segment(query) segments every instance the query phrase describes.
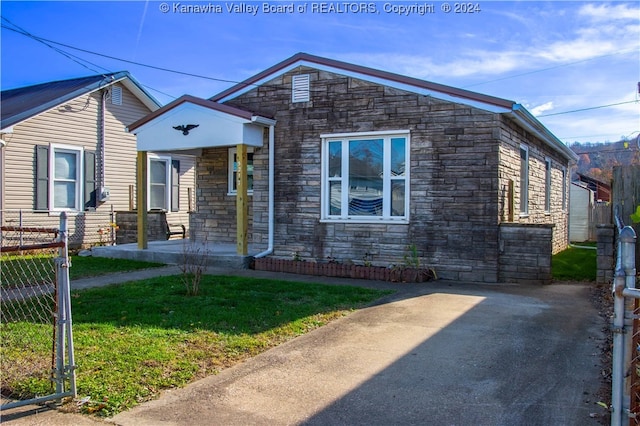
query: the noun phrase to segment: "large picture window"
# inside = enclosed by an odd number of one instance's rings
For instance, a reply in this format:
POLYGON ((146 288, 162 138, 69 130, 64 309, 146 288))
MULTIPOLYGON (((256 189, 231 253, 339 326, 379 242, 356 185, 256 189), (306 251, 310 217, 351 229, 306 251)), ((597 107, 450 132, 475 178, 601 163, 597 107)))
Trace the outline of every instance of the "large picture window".
POLYGON ((409 161, 409 131, 323 135, 323 165, 322 216, 322 220, 341 220, 367 222, 376 221, 408 221, 409 170, 406 166, 409 161))

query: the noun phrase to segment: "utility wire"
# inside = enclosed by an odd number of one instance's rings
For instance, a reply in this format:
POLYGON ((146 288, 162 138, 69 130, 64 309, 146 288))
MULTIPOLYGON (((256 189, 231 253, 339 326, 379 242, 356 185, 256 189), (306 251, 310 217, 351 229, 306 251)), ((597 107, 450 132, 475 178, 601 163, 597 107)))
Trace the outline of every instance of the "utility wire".
POLYGON ((578 61, 565 63, 550 67, 512 75, 504 77, 483 82, 476 83, 464 86, 461 88, 468 88, 491 83, 505 80, 518 77, 524 76, 556 69, 561 68, 602 58, 612 56, 623 54, 632 53, 636 52, 636 50, 623 50, 625 51, 614 52, 614 53, 602 55, 578 61))
POLYGON ((640 102, 640 100, 631 100, 633 101, 628 101, 617 103, 597 106, 580 109, 554 113, 541 115, 537 116, 537 118, 559 115, 572 113, 585 111, 604 108, 609 107, 627 104, 640 102))
POLYGON ((3 24, 2 27, 3 28, 20 33, 37 41, 41 43, 76 63, 81 66, 97 74, 100 74, 104 76, 104 72, 97 71, 97 70, 86 65, 84 62, 93 66, 93 67, 100 68, 104 71, 111 72, 111 71, 101 66, 64 51, 49 44, 47 40, 42 39, 30 33, 26 30, 15 24, 5 17, 0 17, 5 21, 11 25, 12 25, 16 28, 9 27, 3 24))
POLYGON ((141 63, 112 56, 84 49, 36 36, 23 30, 19 30, 3 25, 2 28, 21 34, 43 43, 49 43, 90 54, 143 67, 154 69, 167 72, 215 81, 229 83, 239 83, 238 81, 222 79, 187 72, 141 63))

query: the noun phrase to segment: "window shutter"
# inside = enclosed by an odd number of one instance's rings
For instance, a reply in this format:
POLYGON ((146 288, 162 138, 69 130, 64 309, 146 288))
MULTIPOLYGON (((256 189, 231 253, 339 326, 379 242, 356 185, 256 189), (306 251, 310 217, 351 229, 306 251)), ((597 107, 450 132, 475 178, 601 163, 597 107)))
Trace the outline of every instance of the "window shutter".
POLYGON ((48 210, 48 194, 49 190, 48 175, 49 167, 48 163, 49 159, 49 147, 38 145, 36 148, 36 163, 35 186, 35 198, 34 202, 36 210, 48 210))
POLYGON ((171 211, 175 212, 179 211, 179 182, 180 164, 180 160, 172 160, 171 163, 171 211))
POLYGON ((96 180, 96 151, 85 151, 84 152, 84 209, 97 208, 96 180))

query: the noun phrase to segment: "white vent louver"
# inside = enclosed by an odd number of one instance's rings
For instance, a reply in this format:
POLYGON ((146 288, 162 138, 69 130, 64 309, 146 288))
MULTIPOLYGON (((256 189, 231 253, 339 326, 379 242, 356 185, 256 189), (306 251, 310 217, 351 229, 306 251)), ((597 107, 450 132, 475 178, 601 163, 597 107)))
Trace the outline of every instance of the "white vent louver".
POLYGON ((112 104, 117 105, 122 105, 122 88, 117 86, 113 86, 111 92, 111 100, 112 104))
POLYGON ((292 81, 292 102, 306 102, 310 100, 310 78, 308 74, 303 75, 297 75, 293 76, 292 81))

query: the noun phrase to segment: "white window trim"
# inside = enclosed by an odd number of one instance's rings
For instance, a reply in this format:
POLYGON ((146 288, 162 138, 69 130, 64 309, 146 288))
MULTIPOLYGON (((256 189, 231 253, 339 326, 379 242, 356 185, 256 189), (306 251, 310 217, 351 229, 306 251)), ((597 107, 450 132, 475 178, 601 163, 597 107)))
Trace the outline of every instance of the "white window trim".
MULTIPOLYGON (((237 147, 232 147, 234 148, 229 148, 228 153, 228 189, 227 196, 237 196, 237 190, 233 186, 234 181, 233 172, 234 174, 233 166, 234 162, 233 161, 234 156, 237 152, 237 147)), ((254 147, 247 147, 247 154, 254 153, 254 147)), ((253 189, 248 189, 247 192, 248 196, 253 194, 253 189)))
POLYGON ((49 203, 48 207, 50 212, 79 212, 83 211, 84 185, 84 148, 76 146, 51 143, 49 146, 49 166, 48 173, 49 179, 48 186, 49 198, 49 203), (74 208, 54 208, 55 193, 54 189, 55 179, 55 151, 62 152, 70 152, 75 154, 77 159, 76 170, 76 197, 75 195, 76 204, 74 208))
POLYGON ((525 217, 529 215, 529 178, 530 170, 529 147, 526 145, 520 145, 520 148, 518 152, 518 156, 520 159, 520 165, 519 170, 521 179, 522 175, 522 163, 521 152, 523 149, 526 153, 526 159, 524 159, 526 167, 526 174, 524 182, 520 181, 520 199, 519 208, 521 217, 525 217))
MULTIPOLYGON (((410 220, 410 134, 410 130, 396 130, 394 131, 364 132, 321 134, 322 143, 321 162, 321 207, 320 222, 341 223, 379 223, 408 224, 410 220), (390 140, 394 137, 400 137, 405 138, 405 174, 404 178, 405 186, 405 197, 404 216, 391 216, 389 212, 382 216, 348 216, 348 209, 343 209, 341 216, 333 216, 328 214, 329 192, 329 179, 328 172, 329 152, 328 148, 329 142, 338 141, 348 144, 348 140, 367 138, 373 137, 384 139, 384 170, 383 201, 391 198, 391 184, 392 178, 390 174, 390 140)), ((348 155, 342 155, 343 171, 348 161, 348 155)), ((348 191, 342 191, 343 197, 348 198, 348 191)), ((348 185, 348 179, 343 176, 345 185, 348 185)), ((343 206, 347 204, 343 201, 343 206)), ((389 209, 385 207, 385 212, 389 209)))
POLYGON ((567 168, 563 166, 561 170, 562 174, 562 208, 561 206, 562 211, 566 212, 567 210, 567 201, 568 197, 567 182, 567 168))
POLYGON ((169 156, 161 156, 153 154, 149 154, 147 160, 147 206, 148 210, 152 210, 151 205, 151 161, 164 161, 166 165, 165 170, 165 185, 166 185, 164 206, 162 210, 168 213, 171 209, 171 174, 172 158, 169 156))

